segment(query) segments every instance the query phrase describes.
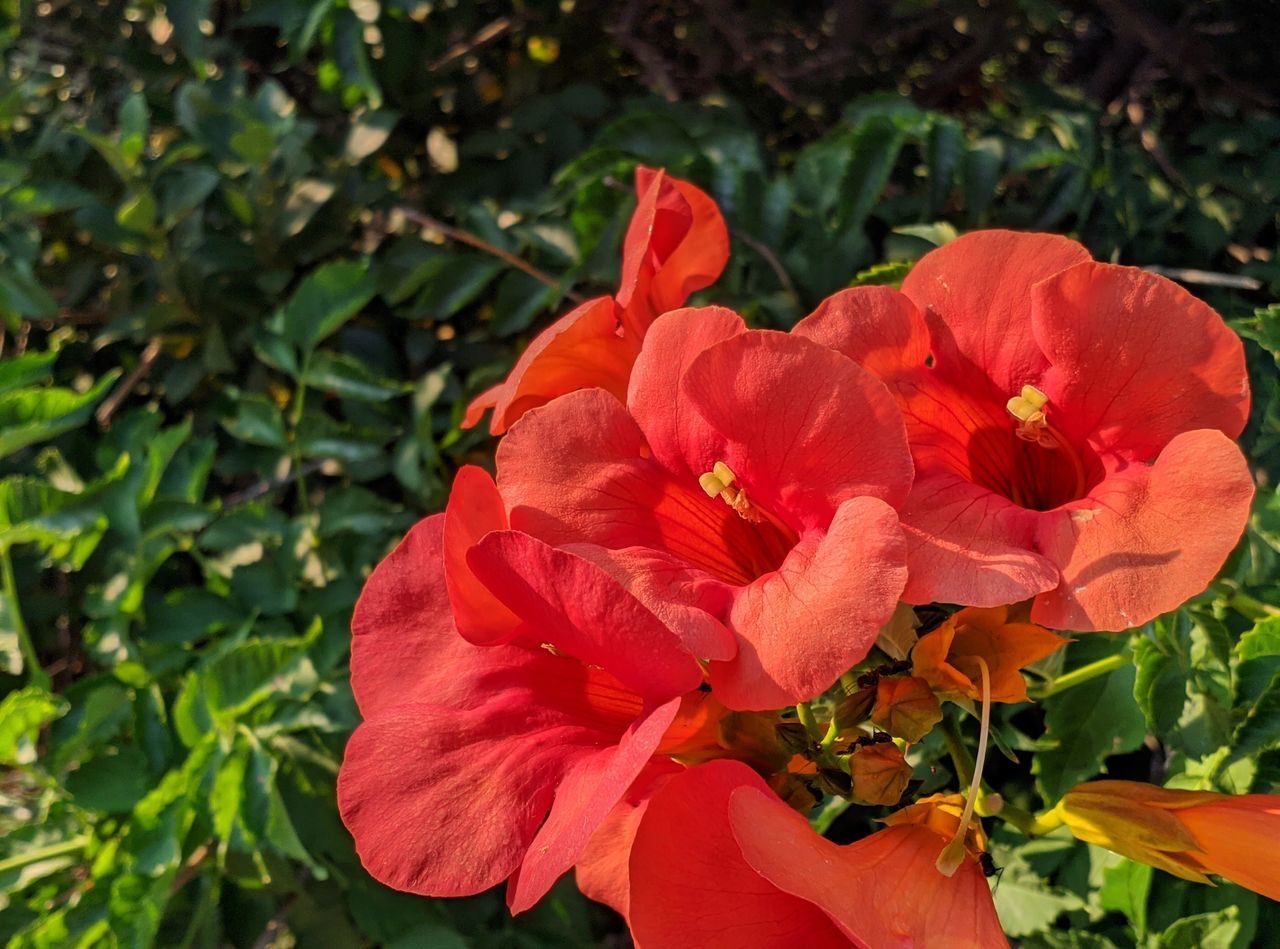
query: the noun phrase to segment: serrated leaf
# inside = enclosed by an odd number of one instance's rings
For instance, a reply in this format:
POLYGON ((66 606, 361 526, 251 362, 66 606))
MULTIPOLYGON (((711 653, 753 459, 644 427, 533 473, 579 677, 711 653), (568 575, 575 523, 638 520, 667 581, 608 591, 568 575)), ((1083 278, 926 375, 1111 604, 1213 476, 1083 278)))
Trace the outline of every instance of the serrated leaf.
POLYGON ((67 713, 71 707, 65 698, 51 694, 42 689, 29 687, 8 694, 0 704, 0 763, 8 766, 29 764, 35 760, 35 738, 43 726, 67 713))
POLYGON ((1042 796, 1049 802, 1056 801, 1073 786, 1098 774, 1105 759, 1112 755, 1127 753, 1141 746, 1146 732, 1145 718, 1132 700, 1136 671, 1132 665, 1125 666, 1076 686, 1045 700, 1046 748, 1034 756, 1033 768, 1042 796))
POLYGON ((1195 915, 1178 920, 1158 936, 1156 943, 1158 949, 1230 949, 1240 927, 1238 908, 1231 906, 1215 912, 1195 915))
POLYGON ((83 424, 91 417, 94 407, 119 376, 119 371, 112 371, 104 376, 88 390, 80 394, 70 389, 56 387, 19 389, 0 394, 0 457, 5 457, 26 446, 50 439, 83 424))

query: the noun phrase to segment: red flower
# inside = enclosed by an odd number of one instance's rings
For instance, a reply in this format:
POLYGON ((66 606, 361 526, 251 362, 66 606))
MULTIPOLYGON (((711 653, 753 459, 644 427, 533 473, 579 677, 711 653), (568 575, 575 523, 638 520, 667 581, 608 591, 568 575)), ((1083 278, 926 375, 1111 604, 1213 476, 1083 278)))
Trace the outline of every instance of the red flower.
POLYGON ((998 606, 1034 597, 1031 620, 1043 625, 1089 631, 1128 629, 1176 606, 1205 587, 1233 548, 1245 525, 1253 490, 1246 462, 1234 442, 1247 420, 1249 390, 1241 342, 1212 309, 1173 283, 1141 270, 1093 262, 1083 247, 1063 237, 988 230, 968 235, 926 255, 909 274, 900 293, 887 288, 857 288, 834 295, 795 329, 856 359, 890 384, 906 417, 917 477, 903 516, 910 552, 906 601, 998 606))
MULTIPOLYGON (((502 563, 527 564, 529 580, 513 574, 492 604, 496 618, 475 621, 499 645, 475 646, 456 630, 446 595, 444 545, 452 510, 419 523, 371 575, 353 617, 352 685, 363 719, 347 746, 338 784, 339 807, 367 870, 386 885, 424 895, 455 896, 477 893, 509 877, 508 901, 514 913, 528 908, 577 860, 596 826, 605 818, 657 750, 680 710, 683 696, 702 682, 701 667, 660 620, 589 561, 509 531, 488 531, 484 547, 500 551, 502 563)), ((686 741, 688 729, 675 728, 674 740, 686 741)))
MULTIPOLYGON (((571 393, 525 416, 498 446, 498 482, 513 528, 595 561, 667 622, 694 654, 708 661, 709 678, 719 700, 734 710, 773 709, 815 696, 866 654, 897 603, 905 579, 904 546, 894 509, 910 490, 911 466, 901 419, 885 386, 850 360, 810 341, 776 332, 746 331, 740 318, 726 309, 670 312, 653 324, 632 375, 626 405, 600 389, 571 393)), ((469 570, 483 569, 489 590, 507 582, 483 551, 488 539, 466 556, 469 570)))
POLYGON ((636 168, 637 206, 625 237, 620 287, 615 297, 602 296, 585 302, 553 324, 532 341, 506 379, 477 397, 468 407, 462 427, 476 426, 486 410, 493 408, 490 433, 500 435, 530 409, 577 389, 599 387, 624 398, 630 371, 649 326, 658 315, 682 305, 691 294, 715 282, 728 260, 729 240, 725 223, 713 200, 694 185, 642 166, 636 168))
MULTIPOLYGON (((719 761, 664 777, 634 820, 626 880, 614 879, 612 889, 628 888, 628 920, 639 949, 688 946, 709 949, 768 949, 781 945, 813 947, 977 947, 1006 946, 986 879, 976 861, 965 857, 954 876, 944 877, 934 865, 947 840, 928 825, 895 825, 848 846, 839 846, 815 834, 803 817, 776 798, 757 774, 739 762, 719 761)), ((593 881, 596 892, 607 889, 598 875, 593 881)), ((615 843, 628 845, 621 834, 615 843)))

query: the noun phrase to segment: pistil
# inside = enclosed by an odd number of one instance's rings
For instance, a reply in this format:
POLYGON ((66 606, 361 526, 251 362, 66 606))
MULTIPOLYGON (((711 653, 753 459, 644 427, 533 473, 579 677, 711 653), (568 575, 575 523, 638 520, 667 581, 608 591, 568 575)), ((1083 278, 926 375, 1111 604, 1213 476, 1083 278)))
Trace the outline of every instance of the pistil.
POLYGON ((953 876, 966 855, 965 847, 966 835, 979 796, 990 730, 990 711, 991 695, 990 674, 986 661, 980 656, 975 656, 981 672, 982 694, 981 727, 977 754, 963 812, 953 839, 944 847, 937 860, 936 865, 939 872, 948 877, 953 876))
POLYGON ((710 472, 706 472, 699 476, 699 485, 709 498, 718 497, 743 519, 751 523, 769 523, 778 529, 783 535, 794 542, 795 536, 788 526, 769 512, 751 502, 744 488, 738 485, 736 474, 722 461, 717 461, 710 472))

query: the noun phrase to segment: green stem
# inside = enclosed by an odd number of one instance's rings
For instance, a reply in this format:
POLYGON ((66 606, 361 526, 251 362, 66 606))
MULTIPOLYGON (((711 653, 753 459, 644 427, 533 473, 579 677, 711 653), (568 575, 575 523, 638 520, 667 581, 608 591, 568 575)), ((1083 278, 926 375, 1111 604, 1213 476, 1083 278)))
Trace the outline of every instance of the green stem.
POLYGON ((310 506, 303 466, 303 461, 298 436, 298 430, 303 414, 307 389, 305 380, 308 373, 311 353, 308 349, 303 355, 297 380, 297 386, 290 414, 290 430, 289 435, 291 459, 297 473, 296 490, 302 512, 309 513, 310 506))
POLYGON ((1043 836, 1063 825, 1063 820, 1056 808, 1037 815, 1011 804, 1005 803, 994 815, 1017 829, 1029 837, 1043 836))
POLYGON ((30 684, 45 690, 49 690, 52 684, 51 679, 41 666, 35 647, 22 615, 13 568, 8 545, 0 545, 0 583, 2 583, 6 609, 18 640, 19 648, 29 675, 30 684))
POLYGON ((941 724, 941 731, 949 754, 955 767, 960 786, 967 786, 972 780, 974 765, 974 760, 961 735, 958 724, 952 714, 946 714, 941 724))
POLYGON ((1131 661, 1131 655, 1127 651, 1108 656, 1059 676, 1045 687, 1036 691, 1032 697, 1036 699, 1044 699, 1129 665, 1131 661))
POLYGON ((6 873, 41 861, 82 851, 90 841, 89 835, 82 835, 63 842, 23 852, 0 861, 0 873, 6 873))
POLYGON ((813 740, 820 743, 824 737, 824 731, 817 721, 812 708, 808 702, 802 702, 795 706, 797 717, 813 740))

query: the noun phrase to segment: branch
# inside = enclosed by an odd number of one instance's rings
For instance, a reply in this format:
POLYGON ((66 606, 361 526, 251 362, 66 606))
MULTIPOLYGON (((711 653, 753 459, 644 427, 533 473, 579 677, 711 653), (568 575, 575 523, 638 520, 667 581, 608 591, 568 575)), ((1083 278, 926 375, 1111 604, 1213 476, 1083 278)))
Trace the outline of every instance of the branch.
POLYGON ((511 253, 488 242, 478 236, 445 223, 429 215, 404 206, 399 206, 396 210, 403 214, 406 218, 419 226, 435 230, 451 240, 471 246, 497 258, 548 286, 562 292, 565 297, 576 303, 582 303, 585 298, 563 286, 562 282, 511 253))
POLYGON ((1141 269, 1181 282, 1194 284, 1244 290, 1260 290, 1263 285, 1261 280, 1249 276, 1226 274, 1195 269, 1168 267, 1156 265, 1148 265, 1141 269))
POLYGON ((140 381, 149 374, 161 351, 161 340, 158 336, 152 338, 143 351, 138 363, 134 368, 98 408, 95 417, 102 430, 109 428, 113 416, 123 402, 140 381))

